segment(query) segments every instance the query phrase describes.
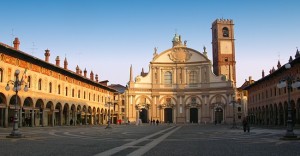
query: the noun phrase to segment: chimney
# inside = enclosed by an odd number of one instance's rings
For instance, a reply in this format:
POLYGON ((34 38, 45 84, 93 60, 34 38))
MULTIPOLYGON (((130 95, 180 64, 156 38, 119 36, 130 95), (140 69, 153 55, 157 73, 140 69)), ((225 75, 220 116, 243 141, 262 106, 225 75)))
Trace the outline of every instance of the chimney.
POLYGON ((281 64, 279 60, 278 61, 277 67, 278 69, 281 68, 281 64))
POLYGON ((77 64, 76 70, 76 74, 80 74, 80 70, 78 65, 77 64))
POLYGON ((16 50, 20 50, 19 49, 20 42, 18 38, 16 37, 14 41, 13 40, 14 47, 16 50))
POLYGON ((262 78, 266 77, 265 76, 265 73, 263 69, 262 71, 262 78))
POLYGON ((65 56, 64 65, 64 69, 68 69, 68 63, 66 58, 65 56))
POLYGON ((253 82, 252 81, 252 76, 249 76, 249 83, 253 82))
POLYGON ((45 52, 44 56, 45 54, 45 61, 49 63, 50 51, 51 50, 46 49, 45 52))
POLYGON ((92 71, 91 70, 90 76, 90 80, 94 81, 94 75, 92 71))
POLYGON ((98 74, 97 73, 95 78, 97 83, 98 81, 98 74))
POLYGON ((87 77, 87 71, 85 67, 84 73, 84 77, 87 77))
POLYGON ((81 71, 80 69, 79 74, 82 75, 82 70, 81 71))
POLYGON ((58 55, 56 58, 56 66, 60 67, 60 59, 58 55))

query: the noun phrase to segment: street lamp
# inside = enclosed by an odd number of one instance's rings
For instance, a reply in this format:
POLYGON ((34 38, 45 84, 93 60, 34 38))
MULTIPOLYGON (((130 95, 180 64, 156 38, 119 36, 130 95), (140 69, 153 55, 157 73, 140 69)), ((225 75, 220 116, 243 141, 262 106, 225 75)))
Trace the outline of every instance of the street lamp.
MULTIPOLYGON (((294 81, 295 79, 291 76, 293 75, 289 75, 286 77, 277 84, 278 89, 279 88, 283 88, 287 87, 288 91, 288 111, 287 126, 286 133, 283 139, 297 139, 297 135, 293 132, 292 113, 291 102, 290 97, 290 93, 292 88, 296 88, 300 87, 300 81, 298 80, 294 81)), ((286 69, 290 69, 291 68, 291 64, 287 63, 285 66, 286 69)))
POLYGON ((233 122, 232 129, 237 129, 235 117, 235 103, 236 105, 235 95, 233 95, 232 98, 233 100, 231 102, 233 106, 233 122))
MULTIPOLYGON (((28 91, 28 87, 25 81, 23 81, 23 76, 21 80, 19 80, 19 76, 20 70, 17 69, 15 72, 15 81, 11 80, 10 79, 7 83, 7 86, 5 87, 6 91, 9 91, 10 89, 10 84, 13 85, 13 89, 12 89, 15 93, 15 105, 14 122, 13 129, 10 135, 6 137, 11 138, 19 138, 24 137, 18 130, 18 111, 17 107, 18 99, 18 91, 22 90, 21 89, 21 85, 25 84, 24 91, 26 92, 28 91)), ((26 69, 24 73, 25 75, 26 71, 26 69)))
POLYGON ((111 117, 110 108, 111 102, 109 97, 108 96, 108 101, 105 105, 107 108, 108 106, 108 112, 109 110, 108 115, 108 123, 105 129, 109 129, 113 128, 110 126, 111 122, 111 117))

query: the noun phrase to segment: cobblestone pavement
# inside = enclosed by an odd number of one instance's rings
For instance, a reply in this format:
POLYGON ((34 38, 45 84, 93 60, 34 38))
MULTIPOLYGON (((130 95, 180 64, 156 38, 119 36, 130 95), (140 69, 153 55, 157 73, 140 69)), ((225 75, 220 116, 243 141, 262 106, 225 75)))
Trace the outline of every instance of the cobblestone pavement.
MULTIPOLYGON (((153 126, 145 124, 140 126, 130 125, 113 125, 111 129, 105 129, 105 126, 79 126, 73 127, 69 126, 63 127, 23 127, 19 129, 26 138, 13 139, 5 137, 11 132, 12 128, 0 128, 0 155, 45 156, 58 156, 62 155, 83 156, 122 155, 136 155, 157 156, 162 155, 167 156, 178 155, 210 155, 240 155, 272 155, 276 156, 289 155, 300 155, 300 141, 291 141, 279 140, 285 134, 285 130, 260 128, 252 127, 250 133, 244 132, 240 129, 230 129, 230 125, 165 125, 153 126)), ((293 131, 300 136, 300 130, 297 129, 293 131)))

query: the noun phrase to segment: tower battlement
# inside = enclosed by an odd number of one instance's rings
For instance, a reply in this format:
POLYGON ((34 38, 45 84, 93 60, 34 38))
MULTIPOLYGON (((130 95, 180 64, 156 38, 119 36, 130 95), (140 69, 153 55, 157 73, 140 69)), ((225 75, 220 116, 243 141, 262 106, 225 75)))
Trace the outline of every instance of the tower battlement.
POLYGON ((234 24, 232 19, 226 19, 220 18, 222 19, 217 19, 212 23, 213 25, 217 23, 228 24, 234 24))

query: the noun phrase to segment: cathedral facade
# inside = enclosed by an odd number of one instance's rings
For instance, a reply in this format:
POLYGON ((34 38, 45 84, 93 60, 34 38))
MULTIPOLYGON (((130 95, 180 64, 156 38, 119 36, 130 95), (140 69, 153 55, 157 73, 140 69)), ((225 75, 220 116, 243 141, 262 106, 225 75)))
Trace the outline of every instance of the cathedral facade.
POLYGON ((204 47, 202 52, 198 51, 187 46, 186 41, 182 42, 181 36, 176 34, 172 40, 173 47, 159 53, 155 47, 153 57, 149 65, 149 73, 143 72, 134 79, 132 73, 132 67, 130 67, 130 78, 126 92, 126 115, 129 121, 137 121, 148 122, 154 120, 158 120, 165 123, 209 123, 213 122, 220 123, 229 123, 233 121, 234 115, 234 108, 232 102, 235 98, 236 91, 235 86, 236 79, 235 72, 235 58, 233 20, 218 19, 212 23, 212 27, 213 65, 207 56, 206 48, 204 47))

